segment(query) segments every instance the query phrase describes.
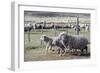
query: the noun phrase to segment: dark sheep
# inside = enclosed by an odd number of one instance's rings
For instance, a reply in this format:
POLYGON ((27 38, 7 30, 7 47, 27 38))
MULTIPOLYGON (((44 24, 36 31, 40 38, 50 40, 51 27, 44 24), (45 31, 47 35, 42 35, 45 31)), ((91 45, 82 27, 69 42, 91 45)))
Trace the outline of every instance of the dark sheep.
POLYGON ((86 51, 86 55, 87 53, 87 48, 88 50, 87 46, 89 43, 87 39, 85 37, 77 35, 70 35, 65 32, 61 32, 63 33, 60 33, 58 37, 61 43, 61 45, 62 43, 65 48, 66 49, 68 50, 77 49, 81 50, 82 53, 85 49, 86 51))

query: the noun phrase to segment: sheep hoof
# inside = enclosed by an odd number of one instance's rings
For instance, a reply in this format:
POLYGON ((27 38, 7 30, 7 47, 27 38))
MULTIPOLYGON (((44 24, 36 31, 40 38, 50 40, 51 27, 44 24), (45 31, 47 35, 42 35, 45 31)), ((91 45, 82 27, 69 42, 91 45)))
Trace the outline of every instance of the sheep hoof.
POLYGON ((62 56, 62 54, 58 55, 61 56, 62 56))
POLYGON ((65 56, 67 54, 65 53, 61 55, 65 56))

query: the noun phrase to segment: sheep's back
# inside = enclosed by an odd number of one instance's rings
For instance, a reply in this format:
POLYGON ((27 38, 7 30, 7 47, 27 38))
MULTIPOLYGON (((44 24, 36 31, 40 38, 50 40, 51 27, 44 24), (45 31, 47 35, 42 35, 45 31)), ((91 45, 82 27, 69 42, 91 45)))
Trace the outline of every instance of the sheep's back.
POLYGON ((72 48, 77 49, 83 49, 86 45, 87 47, 88 41, 85 37, 79 36, 70 36, 68 44, 68 45, 72 50, 72 48))

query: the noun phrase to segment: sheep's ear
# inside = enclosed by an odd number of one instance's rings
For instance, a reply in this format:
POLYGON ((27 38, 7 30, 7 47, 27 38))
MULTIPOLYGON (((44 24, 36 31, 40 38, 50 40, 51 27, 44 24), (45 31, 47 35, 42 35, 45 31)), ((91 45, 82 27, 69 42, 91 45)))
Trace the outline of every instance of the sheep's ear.
POLYGON ((46 36, 43 37, 46 38, 46 36))

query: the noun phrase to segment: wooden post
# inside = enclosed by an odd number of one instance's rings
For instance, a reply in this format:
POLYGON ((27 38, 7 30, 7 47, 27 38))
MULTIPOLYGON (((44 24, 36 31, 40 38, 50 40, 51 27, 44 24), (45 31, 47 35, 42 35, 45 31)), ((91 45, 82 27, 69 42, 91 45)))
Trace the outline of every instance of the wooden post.
POLYGON ((55 36, 57 36, 56 28, 55 30, 54 28, 55 32, 55 36))
POLYGON ((57 29, 57 27, 54 23, 54 33, 56 37, 57 35, 57 31, 56 33, 57 29))
MULTIPOLYGON (((42 39, 40 44, 42 49, 43 47, 43 41, 42 42, 42 39)), ((43 34, 43 26, 42 24, 41 34, 42 36, 43 34)), ((43 24, 45 24, 45 20, 44 23, 43 24)))
POLYGON ((79 35, 80 28, 79 25, 79 16, 77 16, 77 20, 76 31, 77 35, 79 35))
POLYGON ((40 43, 41 41, 40 45, 42 49, 43 47, 43 41, 41 39, 40 43))
MULTIPOLYGON (((42 36, 43 34, 43 27, 42 25, 41 34, 42 36)), ((40 43, 42 49, 42 42, 43 44, 42 39, 40 43)))
POLYGON ((28 40, 30 43, 30 29, 28 27, 28 40))
MULTIPOLYGON (((67 27, 70 23, 70 20, 69 22, 70 18, 69 16, 68 18, 68 20, 67 27)), ((67 29, 67 35, 68 33, 68 27, 67 29)))

